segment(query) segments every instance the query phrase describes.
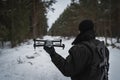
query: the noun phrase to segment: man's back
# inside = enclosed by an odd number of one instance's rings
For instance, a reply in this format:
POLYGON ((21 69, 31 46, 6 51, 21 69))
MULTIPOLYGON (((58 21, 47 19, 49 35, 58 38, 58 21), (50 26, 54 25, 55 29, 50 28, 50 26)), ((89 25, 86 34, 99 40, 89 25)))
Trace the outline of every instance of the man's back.
MULTIPOLYGON (((84 62, 85 59, 86 61, 87 58, 87 61, 84 66, 83 71, 84 72, 79 72, 81 73, 76 76, 74 76, 73 75, 72 80, 108 80, 106 79, 101 79, 102 75, 103 70, 102 72, 101 69, 99 66, 100 65, 103 58, 102 59, 97 49, 98 45, 102 43, 103 42, 101 42, 97 40, 91 40, 89 41, 84 41, 79 44, 80 45, 74 46, 77 48, 77 46, 84 51, 84 52, 85 53, 81 52, 80 53, 81 49, 78 54, 84 55, 84 56, 81 57, 84 58, 83 60, 82 59, 77 60, 75 58, 76 61, 80 61, 81 60, 83 61, 83 62, 83 63, 79 63, 80 62, 76 63, 77 67, 79 65, 83 65, 84 62), (84 48, 80 48, 83 46, 84 46, 84 48), (85 56, 86 53, 88 55, 85 56)), ((109 53, 107 48, 105 46, 105 52, 106 50, 105 54, 106 52, 107 62, 109 59, 109 53)), ((73 49, 76 50, 77 50, 77 49, 73 49)), ((79 57, 80 59, 80 56, 79 57)))

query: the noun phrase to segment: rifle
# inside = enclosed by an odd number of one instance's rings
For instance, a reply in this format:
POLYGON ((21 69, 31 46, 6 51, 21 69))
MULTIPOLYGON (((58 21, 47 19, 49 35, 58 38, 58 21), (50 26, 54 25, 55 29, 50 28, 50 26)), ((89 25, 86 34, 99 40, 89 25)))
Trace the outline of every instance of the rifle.
POLYGON ((64 50, 65 46, 66 45, 62 44, 62 39, 58 40, 43 40, 33 39, 34 43, 33 46, 35 50, 37 46, 38 47, 42 47, 44 46, 51 47, 62 47, 64 50))

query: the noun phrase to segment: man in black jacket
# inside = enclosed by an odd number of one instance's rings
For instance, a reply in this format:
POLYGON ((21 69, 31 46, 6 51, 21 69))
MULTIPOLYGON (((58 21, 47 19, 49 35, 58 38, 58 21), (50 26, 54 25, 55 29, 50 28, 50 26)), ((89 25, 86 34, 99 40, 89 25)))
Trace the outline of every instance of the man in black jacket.
MULTIPOLYGON (((92 21, 90 20, 85 20, 83 21, 79 24, 80 35, 79 33, 78 35, 74 41, 73 41, 72 45, 74 45, 70 48, 69 53, 69 55, 68 55, 65 60, 63 57, 56 53, 55 49, 53 48, 55 47, 50 47, 50 48, 46 46, 44 46, 44 50, 45 49, 47 53, 49 53, 52 60, 52 61, 56 66, 63 74, 64 75, 70 77, 71 77, 72 80, 101 80, 100 77, 101 74, 100 73, 99 69, 97 68, 99 63, 100 63, 101 59, 100 61, 99 54, 94 54, 95 49, 96 48, 92 49, 84 44, 82 43, 86 42, 89 43, 93 43, 94 45, 93 47, 99 43, 101 41, 96 40, 95 38, 94 25, 92 21)), ((107 55, 107 60, 109 60, 109 53, 107 48, 106 47, 107 55)))

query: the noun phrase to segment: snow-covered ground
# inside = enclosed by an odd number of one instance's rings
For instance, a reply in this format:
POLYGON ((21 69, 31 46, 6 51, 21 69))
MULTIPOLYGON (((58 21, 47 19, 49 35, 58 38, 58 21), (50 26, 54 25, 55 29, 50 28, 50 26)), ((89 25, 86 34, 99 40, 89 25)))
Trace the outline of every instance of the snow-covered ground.
MULTIPOLYGON (((13 48, 8 48, 0 49, 0 80, 70 80, 70 78, 68 77, 63 76, 61 73, 54 65, 51 61, 51 60, 49 56, 43 49, 43 47, 36 48, 36 50, 34 50, 33 46, 33 42, 32 40, 28 40, 30 41, 26 42, 20 46, 13 48)), ((110 63, 109 80, 119 80, 120 78, 120 61, 119 63, 120 57, 120 50, 115 48, 109 47, 108 47, 110 51, 110 63)), ((65 58, 68 54, 68 51, 71 46, 72 46, 71 43, 72 42, 74 38, 67 40, 62 38, 64 45, 65 43, 65 47, 64 51, 62 48, 55 48, 58 53, 65 58)), ((44 39, 57 39, 61 37, 55 37, 45 36, 44 39)), ((120 44, 116 44, 119 45, 120 47, 120 44)))

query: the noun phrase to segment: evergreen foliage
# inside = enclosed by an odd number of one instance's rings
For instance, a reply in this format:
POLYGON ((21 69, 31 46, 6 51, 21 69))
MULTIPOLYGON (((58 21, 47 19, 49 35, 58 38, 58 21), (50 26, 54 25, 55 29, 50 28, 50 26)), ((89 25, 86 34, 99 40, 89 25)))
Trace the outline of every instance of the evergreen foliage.
POLYGON ((78 26, 81 21, 85 19, 92 19, 95 23, 95 29, 97 33, 97 36, 106 36, 104 37, 108 36, 113 37, 114 35, 118 36, 120 33, 119 29, 120 17, 120 6, 119 8, 120 1, 118 0, 71 0, 71 2, 70 6, 68 6, 60 16, 55 22, 49 32, 51 35, 68 36, 76 36, 77 33, 78 35, 78 26))
MULTIPOLYGON (((46 15, 47 15, 48 10, 54 10, 54 8, 52 8, 52 6, 55 2, 56 4, 56 0, 0 0, 0 42, 10 41, 11 42, 11 46, 13 47, 29 38, 34 38, 41 37, 47 34, 47 29, 48 27, 46 15)), ((67 37, 75 36, 79 33, 78 30, 78 26, 81 21, 85 19, 92 19, 95 23, 95 29, 97 33, 98 36, 103 36, 107 37, 108 36, 113 37, 117 37, 117 38, 119 42, 120 32, 120 26, 119 28, 120 22, 120 1, 118 0, 71 0, 71 4, 68 6, 67 7, 57 20, 54 23, 48 33, 54 36, 69 36, 67 37)))
POLYGON ((48 28, 46 14, 47 14, 47 10, 51 7, 54 2, 55 4, 55 0, 0 0, 0 42, 6 41, 10 41, 11 43, 11 47, 13 47, 29 38, 33 38, 35 36, 38 37, 40 37, 46 34, 47 34, 47 26, 48 28), (34 30, 35 28, 36 30, 37 31, 33 32, 34 30), (34 35, 33 34, 33 33, 36 33, 34 35))

